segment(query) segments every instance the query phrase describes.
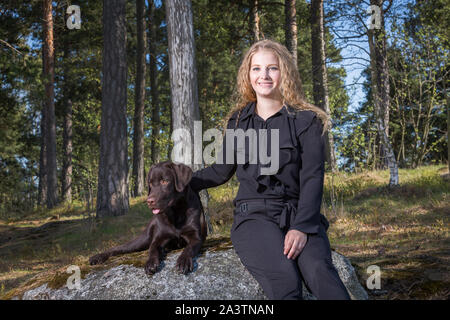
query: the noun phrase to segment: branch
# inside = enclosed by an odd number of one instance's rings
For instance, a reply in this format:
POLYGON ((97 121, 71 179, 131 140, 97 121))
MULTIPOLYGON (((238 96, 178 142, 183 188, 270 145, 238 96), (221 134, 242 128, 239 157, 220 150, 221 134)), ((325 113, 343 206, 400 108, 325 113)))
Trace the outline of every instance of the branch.
POLYGON ((369 57, 370 55, 370 54, 366 49, 361 46, 357 45, 353 43, 348 43, 344 46, 341 46, 338 48, 343 49, 344 49, 348 47, 353 46, 361 50, 367 54, 369 57))
POLYGON ((359 57, 343 57, 340 59, 345 60, 362 60, 367 62, 370 63, 370 60, 365 58, 359 57))
POLYGON ((5 41, 1 39, 0 38, 0 42, 4 44, 12 49, 21 55, 23 54, 18 50, 12 46, 12 45, 5 41))
POLYGON ((393 0, 389 0, 389 2, 388 7, 384 10, 382 11, 385 13, 387 13, 390 9, 393 3, 393 0))

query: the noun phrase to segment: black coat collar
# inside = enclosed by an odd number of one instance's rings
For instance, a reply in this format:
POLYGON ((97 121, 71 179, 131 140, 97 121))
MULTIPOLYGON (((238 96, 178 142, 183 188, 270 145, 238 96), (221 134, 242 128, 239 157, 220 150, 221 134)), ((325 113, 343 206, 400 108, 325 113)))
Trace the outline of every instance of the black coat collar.
MULTIPOLYGON (((256 103, 257 102, 250 102, 243 108, 241 113, 240 120, 243 121, 250 117, 251 116, 255 113, 256 103)), ((284 104, 282 109, 278 112, 284 113, 282 114, 287 114, 287 116, 291 118, 295 118, 296 110, 286 104, 284 104)))

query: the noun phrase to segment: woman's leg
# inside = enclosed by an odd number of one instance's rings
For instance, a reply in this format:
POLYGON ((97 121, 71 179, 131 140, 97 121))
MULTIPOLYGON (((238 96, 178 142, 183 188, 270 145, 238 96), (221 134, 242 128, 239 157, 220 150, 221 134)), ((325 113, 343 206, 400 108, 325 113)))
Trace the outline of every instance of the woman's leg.
POLYGON ((246 220, 231 232, 231 239, 234 247, 242 263, 258 282, 261 286, 269 299, 279 300, 284 299, 302 299, 302 287, 300 275, 295 260, 290 260, 283 254, 284 240, 284 235, 277 224, 269 221, 261 220, 246 220))
POLYGON ((324 228, 321 226, 318 234, 312 234, 308 235, 307 243, 297 259, 298 265, 304 280, 311 293, 318 299, 323 300, 327 299, 332 300, 351 299, 337 272, 332 263, 330 244, 324 228))

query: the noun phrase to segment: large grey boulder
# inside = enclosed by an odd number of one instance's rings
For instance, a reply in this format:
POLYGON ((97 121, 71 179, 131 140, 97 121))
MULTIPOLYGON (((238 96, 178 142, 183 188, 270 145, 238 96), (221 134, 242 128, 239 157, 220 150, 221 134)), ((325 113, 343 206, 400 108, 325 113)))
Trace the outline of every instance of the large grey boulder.
MULTIPOLYGON (((131 265, 123 264, 104 270, 95 270, 86 275, 81 281, 79 289, 70 289, 66 286, 56 289, 51 289, 46 283, 34 289, 25 292, 20 298, 28 300, 37 299, 65 300, 70 299, 85 299, 92 300, 101 299, 114 300, 118 299, 129 300, 154 300, 165 299, 176 300, 180 299, 193 300, 260 300, 266 298, 260 286, 243 266, 233 248, 217 251, 207 251, 198 256, 195 260, 195 270, 187 275, 178 274, 174 270, 176 260, 180 252, 172 252, 166 258, 160 271, 152 276, 147 276, 142 268, 131 265)), ((336 252, 332 252, 333 263, 350 294, 352 299, 368 300, 368 295, 360 284, 354 269, 346 258, 336 252)), ((304 287, 304 299, 315 299, 304 287)))

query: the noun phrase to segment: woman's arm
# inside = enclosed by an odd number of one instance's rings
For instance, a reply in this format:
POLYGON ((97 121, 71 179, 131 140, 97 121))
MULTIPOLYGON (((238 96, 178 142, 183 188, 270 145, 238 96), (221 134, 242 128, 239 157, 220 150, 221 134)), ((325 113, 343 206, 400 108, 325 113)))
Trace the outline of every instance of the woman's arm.
POLYGON ((299 139, 301 147, 301 165, 299 174, 300 186, 300 192, 295 220, 291 228, 307 233, 316 233, 319 231, 321 202, 322 202, 324 176, 325 146, 324 140, 325 136, 322 136, 323 125, 318 117, 314 117, 309 127, 300 134, 299 139))
MULTIPOLYGON (((197 192, 201 190, 221 185, 227 182, 234 174, 237 168, 236 161, 232 161, 235 163, 229 164, 226 163, 226 149, 225 136, 222 143, 222 153, 218 156, 222 157, 222 164, 214 164, 206 168, 194 172, 191 180, 189 184, 193 190, 197 192)), ((227 129, 231 129, 234 128, 234 121, 235 121, 232 117, 228 122, 227 129)))

